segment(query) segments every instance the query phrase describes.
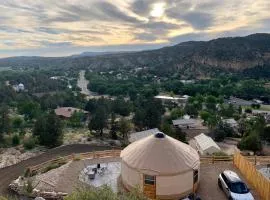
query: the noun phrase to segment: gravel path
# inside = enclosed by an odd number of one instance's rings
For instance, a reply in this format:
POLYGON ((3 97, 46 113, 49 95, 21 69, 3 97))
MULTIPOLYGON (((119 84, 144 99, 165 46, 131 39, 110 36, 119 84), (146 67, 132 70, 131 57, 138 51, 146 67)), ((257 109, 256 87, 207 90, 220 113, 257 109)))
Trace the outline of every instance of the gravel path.
POLYGON ((4 168, 0 169, 0 195, 5 195, 9 194, 8 187, 8 186, 12 180, 16 179, 16 178, 24 173, 24 171, 27 167, 39 164, 54 158, 61 156, 69 155, 73 153, 79 153, 95 151, 112 149, 108 146, 96 146, 84 144, 76 144, 72 145, 62 146, 57 148, 51 149, 44 153, 40 155, 21 162, 17 164, 4 168))

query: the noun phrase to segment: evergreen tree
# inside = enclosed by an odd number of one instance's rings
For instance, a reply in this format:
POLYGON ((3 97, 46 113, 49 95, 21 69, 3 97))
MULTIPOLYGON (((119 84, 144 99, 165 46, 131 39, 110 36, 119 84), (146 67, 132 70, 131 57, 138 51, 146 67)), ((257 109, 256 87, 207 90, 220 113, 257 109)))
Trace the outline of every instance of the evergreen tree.
POLYGON ((93 130, 99 131, 101 138, 103 135, 103 129, 106 127, 107 123, 108 116, 107 115, 106 108, 103 106, 99 106, 96 111, 96 112, 90 121, 88 126, 90 131, 93 130))
POLYGON ((40 144, 46 146, 50 147, 54 147, 58 146, 62 144, 63 135, 62 128, 62 124, 60 119, 52 112, 50 114, 39 117, 34 126, 33 133, 34 136, 37 136, 38 139, 40 144))
POLYGON ((9 133, 11 130, 11 122, 10 120, 8 107, 4 105, 0 109, 0 142, 1 144, 4 140, 4 135, 5 133, 9 133))

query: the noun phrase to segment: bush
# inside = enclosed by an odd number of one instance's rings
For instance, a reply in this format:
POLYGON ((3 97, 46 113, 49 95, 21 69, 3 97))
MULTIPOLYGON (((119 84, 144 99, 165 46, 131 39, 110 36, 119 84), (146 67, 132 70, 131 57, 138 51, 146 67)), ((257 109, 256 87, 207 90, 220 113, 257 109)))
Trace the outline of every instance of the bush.
POLYGON ((147 198, 141 193, 136 190, 129 192, 125 192, 121 194, 117 194, 113 192, 111 188, 107 186, 103 186, 98 188, 84 189, 85 188, 79 189, 63 199, 66 200, 111 200, 147 200, 147 198))
POLYGON ((243 138, 242 139, 238 144, 238 148, 241 150, 250 150, 254 152, 259 151, 263 150, 262 149, 262 146, 259 136, 253 133, 243 138))
POLYGON ((19 135, 15 134, 12 138, 12 145, 15 146, 19 145, 20 143, 20 139, 19 135))
POLYGON ((214 130, 214 140, 218 142, 224 141, 223 140, 227 137, 232 137, 235 133, 233 129, 234 128, 232 128, 226 123, 220 122, 216 128, 214 130))
POLYGON ((66 162, 65 160, 60 160, 56 163, 52 163, 46 167, 42 170, 42 173, 45 173, 53 169, 59 168, 61 166, 67 163, 66 162))
POLYGON ((31 180, 29 178, 26 183, 24 185, 24 192, 27 194, 32 194, 34 188, 31 180))
POLYGON ((252 109, 248 108, 246 108, 245 111, 245 113, 252 113, 252 109))
POLYGON ((217 152, 216 152, 211 155, 215 156, 229 156, 227 154, 221 151, 217 152))
POLYGON ((24 148, 28 150, 33 149, 36 145, 36 139, 32 137, 30 138, 28 138, 24 140, 23 144, 24 148))

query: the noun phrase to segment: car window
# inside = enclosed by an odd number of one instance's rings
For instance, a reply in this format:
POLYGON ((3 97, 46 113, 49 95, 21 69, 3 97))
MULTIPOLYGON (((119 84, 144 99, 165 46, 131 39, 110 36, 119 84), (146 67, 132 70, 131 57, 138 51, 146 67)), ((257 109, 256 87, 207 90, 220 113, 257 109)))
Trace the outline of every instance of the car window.
POLYGON ((225 175, 223 173, 221 174, 222 178, 226 184, 228 186, 229 186, 229 182, 225 175))
POLYGON ((230 184, 230 189, 233 193, 244 194, 249 192, 249 190, 246 185, 242 182, 234 182, 230 184))

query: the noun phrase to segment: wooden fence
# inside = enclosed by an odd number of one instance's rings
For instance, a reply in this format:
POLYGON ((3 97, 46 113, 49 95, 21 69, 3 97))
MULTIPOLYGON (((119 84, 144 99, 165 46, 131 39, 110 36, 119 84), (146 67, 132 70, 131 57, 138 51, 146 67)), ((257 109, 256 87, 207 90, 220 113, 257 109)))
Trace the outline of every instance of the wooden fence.
MULTIPOLYGON (((241 172, 246 178, 248 182, 252 185, 263 200, 270 200, 270 181, 259 172, 258 171, 253 163, 249 161, 249 157, 246 158, 239 153, 238 153, 234 155, 233 160, 234 164, 241 172)), ((251 158, 254 159, 254 158, 255 157, 251 158)))
POLYGON ((211 164, 223 162, 233 162, 233 156, 201 156, 200 158, 200 162, 203 164, 211 164))

